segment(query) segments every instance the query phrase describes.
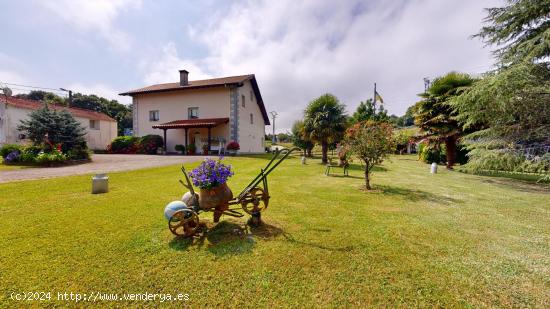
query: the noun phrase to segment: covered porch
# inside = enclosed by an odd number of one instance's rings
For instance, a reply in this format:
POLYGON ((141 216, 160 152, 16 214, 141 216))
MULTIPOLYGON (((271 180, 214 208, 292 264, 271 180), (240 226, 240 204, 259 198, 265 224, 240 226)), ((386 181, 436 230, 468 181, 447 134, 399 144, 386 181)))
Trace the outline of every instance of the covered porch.
POLYGON ((213 151, 223 152, 229 133, 229 118, 209 118, 207 119, 198 119, 176 120, 165 123, 151 126, 154 128, 163 130, 164 148, 166 152, 171 152, 175 145, 179 144, 184 145, 186 155, 191 144, 194 144, 196 149, 195 152, 198 154, 203 153, 204 148, 209 155, 213 151), (173 134, 167 134, 167 130, 177 130, 181 132, 173 132, 173 134))

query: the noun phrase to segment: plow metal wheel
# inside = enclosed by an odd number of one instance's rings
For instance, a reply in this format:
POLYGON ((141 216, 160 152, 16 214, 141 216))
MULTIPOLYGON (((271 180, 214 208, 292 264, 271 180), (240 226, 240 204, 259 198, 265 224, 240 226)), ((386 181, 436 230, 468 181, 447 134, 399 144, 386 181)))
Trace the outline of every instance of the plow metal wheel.
POLYGON ((170 219, 168 224, 170 230, 174 235, 179 236, 183 236, 188 237, 193 236, 196 232, 199 226, 199 218, 197 214, 193 211, 189 209, 184 209, 174 213, 170 219))
POLYGON ((241 203, 243 210, 247 213, 251 215, 262 211, 266 209, 268 205, 269 200, 269 196, 267 194, 263 189, 259 187, 255 187, 247 194, 241 203))

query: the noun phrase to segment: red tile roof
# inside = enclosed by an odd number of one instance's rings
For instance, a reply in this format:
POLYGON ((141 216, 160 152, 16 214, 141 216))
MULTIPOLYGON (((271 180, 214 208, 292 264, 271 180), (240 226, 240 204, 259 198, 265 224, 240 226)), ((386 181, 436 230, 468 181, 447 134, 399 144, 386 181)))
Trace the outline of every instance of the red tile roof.
POLYGON ((189 81, 188 85, 182 86, 177 82, 175 83, 169 83, 157 84, 141 88, 128 91, 120 94, 121 95, 132 95, 144 93, 159 92, 181 90, 197 89, 201 88, 218 87, 222 87, 226 86, 237 85, 255 77, 252 73, 248 75, 234 76, 201 80, 189 81))
POLYGON ((210 127, 214 127, 220 124, 228 123, 230 118, 209 118, 207 119, 199 119, 177 120, 152 126, 153 128, 166 129, 187 128, 210 127))
MULTIPOLYGON (((66 109, 75 117, 85 118, 95 120, 99 120, 110 121, 115 122, 116 120, 103 113, 85 109, 70 107, 72 108, 68 108, 64 106, 49 104, 48 107, 57 110, 61 110, 66 109)), ((37 110, 44 107, 44 103, 40 101, 24 99, 13 97, 0 96, 0 103, 5 103, 8 105, 13 106, 19 108, 33 110, 37 110)))
POLYGON ((266 111, 256 79, 254 74, 249 74, 247 75, 233 76, 201 80, 189 81, 188 85, 182 86, 178 83, 168 83, 151 85, 142 88, 136 89, 121 93, 118 95, 129 96, 134 96, 134 95, 151 93, 166 92, 181 91, 193 89, 198 89, 218 87, 241 86, 246 81, 250 80, 252 87, 257 98, 257 103, 259 107, 266 125, 270 125, 270 121, 266 111))

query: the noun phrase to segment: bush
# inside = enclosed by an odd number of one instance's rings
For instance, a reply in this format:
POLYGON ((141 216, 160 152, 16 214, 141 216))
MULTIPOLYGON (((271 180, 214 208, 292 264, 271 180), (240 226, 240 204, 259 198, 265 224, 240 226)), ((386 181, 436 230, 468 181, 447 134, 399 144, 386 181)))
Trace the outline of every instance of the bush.
POLYGON ((158 148, 162 148, 164 143, 163 144, 163 139, 161 136, 157 135, 146 135, 138 139, 137 144, 137 149, 139 153, 152 154, 156 154, 158 148))
POLYGON ((48 164, 57 163, 61 163, 67 160, 67 156, 61 152, 55 149, 53 151, 49 152, 40 152, 36 157, 36 163, 45 165, 48 164))
POLYGON ((185 154, 185 146, 181 144, 177 144, 179 145, 175 145, 175 150, 181 152, 183 154, 185 154))
POLYGON ((445 152, 444 147, 440 147, 439 149, 432 145, 430 145, 420 144, 419 151, 419 160, 420 160, 426 163, 430 164, 434 162, 438 164, 446 161, 446 156, 445 152))
POLYGON ((42 151, 42 148, 38 146, 28 146, 24 148, 22 153, 21 154, 20 161, 26 163, 35 163, 37 155, 42 151))
POLYGON ((137 146, 136 144, 138 140, 138 138, 131 136, 119 136, 114 139, 108 147, 108 149, 107 149, 109 153, 115 153, 132 154, 137 152, 137 146))
POLYGON ((23 146, 16 144, 6 144, 0 148, 0 156, 5 159, 9 154, 15 151, 17 151, 21 153, 23 149, 23 146))
POLYGON ((74 148, 68 151, 66 155, 67 155, 68 159, 73 160, 89 160, 90 158, 90 152, 88 149, 81 147, 74 147, 74 148))
POLYGON ((240 149, 240 147, 239 143, 235 141, 231 141, 227 146, 227 150, 235 150, 235 151, 240 149))
POLYGON ((20 152, 19 150, 15 150, 11 152, 4 158, 4 162, 6 163, 10 163, 17 162, 20 160, 20 152))

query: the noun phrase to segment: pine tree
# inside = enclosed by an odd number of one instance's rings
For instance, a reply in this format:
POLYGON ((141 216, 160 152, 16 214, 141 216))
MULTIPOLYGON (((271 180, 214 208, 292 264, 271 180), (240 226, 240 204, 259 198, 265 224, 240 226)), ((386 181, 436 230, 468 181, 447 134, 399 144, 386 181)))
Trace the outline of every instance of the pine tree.
POLYGON ((88 149, 84 137, 86 133, 84 128, 80 124, 68 111, 64 110, 58 111, 49 108, 46 104, 42 109, 36 110, 32 112, 27 120, 22 120, 17 130, 24 132, 33 143, 34 145, 43 146, 47 149, 50 145, 56 145, 61 144, 62 151, 65 153, 74 148, 88 149))

